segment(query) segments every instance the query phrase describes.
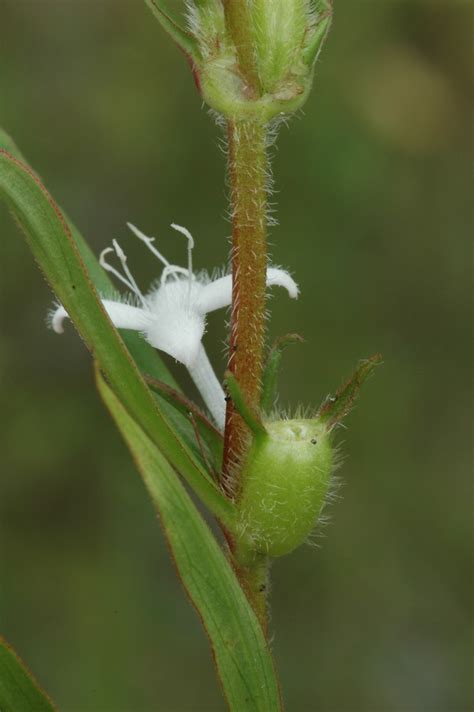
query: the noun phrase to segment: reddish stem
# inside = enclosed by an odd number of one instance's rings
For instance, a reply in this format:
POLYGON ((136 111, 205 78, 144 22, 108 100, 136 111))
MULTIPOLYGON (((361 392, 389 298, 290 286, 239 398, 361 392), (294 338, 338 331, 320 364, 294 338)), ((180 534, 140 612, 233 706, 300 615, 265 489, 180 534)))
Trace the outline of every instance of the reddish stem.
MULTIPOLYGON (((267 193, 266 186, 268 169, 266 147, 266 128, 263 124, 247 121, 229 122, 229 168, 231 187, 233 230, 232 262, 233 282, 233 293, 229 361, 228 368, 236 377, 247 403, 258 410, 260 400, 265 324, 267 247, 267 230, 266 225, 267 193)), ((234 492, 238 492, 238 466, 246 450, 248 439, 248 429, 229 400, 227 411, 224 452, 224 474, 226 483, 234 492)))

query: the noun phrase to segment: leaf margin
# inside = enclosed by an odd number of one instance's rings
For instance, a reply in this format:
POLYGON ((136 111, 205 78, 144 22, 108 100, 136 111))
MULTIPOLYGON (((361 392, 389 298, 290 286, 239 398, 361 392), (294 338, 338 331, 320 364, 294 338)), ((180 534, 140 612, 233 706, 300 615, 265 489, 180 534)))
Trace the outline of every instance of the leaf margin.
POLYGON ((0 634, 0 709, 4 712, 57 712, 57 709, 49 696, 40 685, 27 666, 7 640, 0 634), (15 682, 17 686, 21 686, 23 697, 33 694, 35 698, 33 701, 34 707, 28 703, 24 705, 20 702, 22 706, 18 706, 18 699, 9 698, 14 702, 15 706, 8 706, 9 702, 7 697, 4 697, 5 692, 9 695, 9 691, 5 685, 5 669, 10 667, 10 676, 12 665, 14 669, 14 674, 18 675, 20 679, 16 678, 15 682))

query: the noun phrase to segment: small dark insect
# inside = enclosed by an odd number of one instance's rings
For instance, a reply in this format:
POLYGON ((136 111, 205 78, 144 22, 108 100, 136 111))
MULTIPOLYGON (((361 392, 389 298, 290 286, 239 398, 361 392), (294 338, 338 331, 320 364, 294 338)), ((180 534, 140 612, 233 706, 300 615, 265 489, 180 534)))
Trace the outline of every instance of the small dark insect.
POLYGON ((311 444, 316 445, 318 441, 317 442, 317 438, 312 438, 311 440, 311 444))

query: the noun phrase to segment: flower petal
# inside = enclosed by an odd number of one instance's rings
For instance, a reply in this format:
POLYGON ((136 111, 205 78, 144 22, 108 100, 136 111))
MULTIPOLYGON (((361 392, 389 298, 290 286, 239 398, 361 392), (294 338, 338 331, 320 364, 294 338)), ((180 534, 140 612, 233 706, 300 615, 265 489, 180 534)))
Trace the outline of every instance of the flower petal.
MULTIPOLYGON (((202 286, 196 304, 196 308, 202 315, 230 305, 232 300, 232 275, 226 275, 206 285, 202 286)), ((280 286, 285 288, 291 298, 297 298, 299 293, 298 286, 288 272, 282 269, 270 266, 267 270, 267 287, 276 286, 280 286)))
POLYGON ((224 390, 217 378, 206 353, 204 347, 200 344, 197 356, 192 364, 188 368, 191 376, 214 420, 218 428, 223 432, 225 424, 225 419, 226 403, 224 390))
POLYGON ((153 318, 148 326, 144 331, 145 338, 153 347, 165 352, 188 368, 192 367, 198 355, 205 329, 205 318, 196 311, 177 305, 171 305, 167 314, 163 309, 152 313, 153 318))
MULTIPOLYGON (((117 328, 127 329, 141 331, 147 328, 150 322, 149 314, 146 310, 127 304, 110 300, 102 300, 102 303, 110 319, 117 328)), ((60 334, 64 332, 63 323, 69 316, 63 306, 59 306, 51 315, 51 325, 54 331, 60 334)))
POLYGON ((288 272, 282 269, 273 267, 269 267, 267 270, 267 287, 275 286, 279 286, 286 289, 290 298, 296 299, 299 294, 299 289, 296 283, 288 272))
POLYGON ((201 287, 197 297, 196 306, 197 311, 202 315, 230 305, 232 298, 232 276, 230 274, 217 279, 201 287))

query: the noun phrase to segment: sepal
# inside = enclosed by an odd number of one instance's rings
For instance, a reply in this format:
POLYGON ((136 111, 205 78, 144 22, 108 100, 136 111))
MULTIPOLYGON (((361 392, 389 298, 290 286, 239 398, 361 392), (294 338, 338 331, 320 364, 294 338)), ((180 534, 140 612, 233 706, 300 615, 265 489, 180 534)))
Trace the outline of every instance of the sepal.
POLYGON ((376 367, 382 363, 382 357, 379 353, 365 360, 361 361, 352 375, 336 392, 334 396, 329 395, 321 405, 318 411, 318 416, 327 429, 329 430, 342 421, 349 413, 352 409, 362 386, 367 379, 373 372, 376 367))
POLYGON ((305 49, 303 53, 304 62, 309 66, 313 66, 318 59, 320 53, 331 26, 332 20, 332 2, 329 0, 320 0, 318 4, 319 6, 316 11, 316 20, 305 49))
POLYGON ((195 62, 199 59, 199 50, 198 43, 191 33, 185 30, 172 16, 169 10, 163 0, 144 0, 164 30, 186 55, 195 62))
POLYGON ((296 334, 288 334, 277 339, 271 348, 262 378, 262 391, 260 407, 263 413, 269 414, 274 406, 277 396, 277 381, 280 369, 283 352, 288 345, 295 343, 304 343, 304 339, 300 335, 296 334))

